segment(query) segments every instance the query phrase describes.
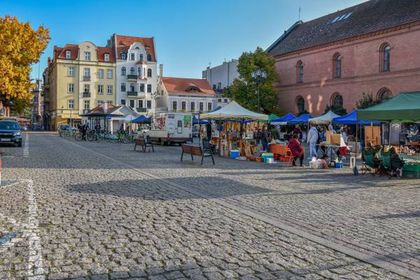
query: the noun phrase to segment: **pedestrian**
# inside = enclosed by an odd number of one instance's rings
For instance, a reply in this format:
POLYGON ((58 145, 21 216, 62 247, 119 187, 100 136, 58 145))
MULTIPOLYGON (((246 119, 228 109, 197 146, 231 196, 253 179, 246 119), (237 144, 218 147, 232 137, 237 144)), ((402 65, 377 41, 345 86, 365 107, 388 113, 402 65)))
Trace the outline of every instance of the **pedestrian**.
POLYGON ((299 140, 298 139, 298 134, 293 134, 293 135, 289 142, 288 147, 291 151, 293 156, 292 166, 296 166, 296 159, 299 159, 300 163, 300 166, 303 166, 304 152, 304 150, 299 140))
POLYGON ((318 136, 318 131, 315 125, 311 123, 309 132, 308 133, 307 138, 307 142, 309 145, 309 149, 310 157, 317 157, 317 152, 316 145, 318 141, 319 135, 318 136))
POLYGON ((268 131, 265 125, 264 125, 262 129, 261 136, 261 141, 263 148, 264 151, 267 151, 268 149, 268 144, 270 141, 270 136, 268 131))

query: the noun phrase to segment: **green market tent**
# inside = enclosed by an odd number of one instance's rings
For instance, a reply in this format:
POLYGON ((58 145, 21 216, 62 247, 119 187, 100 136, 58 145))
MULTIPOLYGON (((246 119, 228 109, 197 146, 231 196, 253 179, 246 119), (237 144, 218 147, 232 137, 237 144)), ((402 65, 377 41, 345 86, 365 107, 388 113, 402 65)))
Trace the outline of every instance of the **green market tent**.
POLYGON ((279 118, 280 117, 275 114, 270 114, 268 117, 268 122, 271 123, 271 121, 272 121, 279 118))
POLYGON ((420 122, 420 92, 406 92, 398 95, 382 103, 363 110, 358 110, 357 115, 357 119, 362 119, 382 121, 409 122, 420 122))

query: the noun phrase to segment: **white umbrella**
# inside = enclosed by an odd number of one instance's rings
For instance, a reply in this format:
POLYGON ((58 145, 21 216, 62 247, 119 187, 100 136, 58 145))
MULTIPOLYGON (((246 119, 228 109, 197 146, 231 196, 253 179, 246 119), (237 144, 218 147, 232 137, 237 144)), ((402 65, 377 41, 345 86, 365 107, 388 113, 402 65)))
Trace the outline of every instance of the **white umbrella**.
POLYGON ((268 121, 268 115, 253 112, 241 106, 237 102, 233 101, 232 102, 218 110, 208 113, 200 114, 200 119, 208 120, 212 119, 217 120, 257 120, 268 121))

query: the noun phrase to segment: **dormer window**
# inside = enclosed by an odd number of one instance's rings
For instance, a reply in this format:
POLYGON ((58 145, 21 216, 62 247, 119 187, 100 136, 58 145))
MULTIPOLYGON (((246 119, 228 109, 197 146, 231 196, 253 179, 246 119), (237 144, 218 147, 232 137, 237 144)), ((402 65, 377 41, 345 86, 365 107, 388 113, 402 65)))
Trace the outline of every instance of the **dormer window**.
POLYGON ((139 56, 139 60, 142 61, 143 61, 144 57, 143 59, 143 54, 140 54, 139 56))
POLYGON ((71 51, 69 50, 68 49, 65 53, 65 58, 67 59, 71 59, 71 51))
POLYGON ((108 62, 109 60, 109 55, 110 54, 106 53, 104 55, 104 61, 108 62))
POLYGON ((130 60, 133 61, 135 60, 135 53, 130 53, 130 60))
POLYGON ((147 54, 147 61, 152 61, 152 57, 151 54, 147 54))
POLYGON ((201 91, 198 87, 194 86, 190 86, 185 90, 188 92, 201 92, 201 91))
POLYGON ((126 53, 122 52, 120 54, 120 59, 122 60, 126 60, 127 58, 127 57, 126 53))
POLYGON ((86 61, 90 61, 91 59, 91 53, 87 51, 85 52, 84 53, 84 58, 86 61))

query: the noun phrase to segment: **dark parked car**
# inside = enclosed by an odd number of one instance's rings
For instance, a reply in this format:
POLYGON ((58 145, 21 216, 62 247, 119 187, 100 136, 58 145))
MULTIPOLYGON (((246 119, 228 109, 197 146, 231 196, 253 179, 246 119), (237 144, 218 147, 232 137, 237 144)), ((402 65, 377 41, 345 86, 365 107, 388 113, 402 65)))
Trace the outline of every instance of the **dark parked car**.
POLYGON ((21 147, 22 143, 21 128, 17 122, 13 120, 1 120, 0 123, 0 142, 1 144, 6 143, 10 143, 14 144, 19 147, 21 147))

